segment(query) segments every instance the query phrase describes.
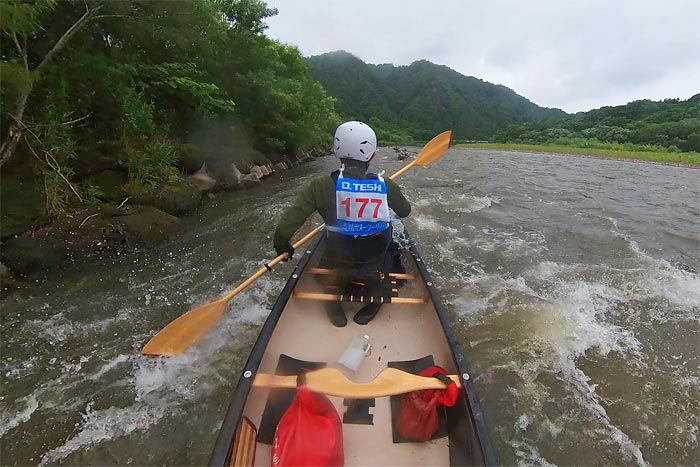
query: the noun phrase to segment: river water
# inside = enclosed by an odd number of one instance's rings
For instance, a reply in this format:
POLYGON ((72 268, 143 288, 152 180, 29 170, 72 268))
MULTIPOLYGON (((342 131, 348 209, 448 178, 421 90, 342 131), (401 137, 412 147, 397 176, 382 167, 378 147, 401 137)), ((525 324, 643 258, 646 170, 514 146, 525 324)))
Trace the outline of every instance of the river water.
MULTIPOLYGON (((582 157, 452 149, 432 167, 412 169, 399 180, 415 209, 405 222, 440 287, 468 353, 468 360, 502 463, 510 465, 699 465, 700 382, 700 171, 688 168, 582 157)), ((2 298, 1 327, 0 464, 206 465, 232 389, 264 320, 293 266, 286 262, 235 298, 223 323, 191 351, 166 361, 139 356, 139 350, 157 330, 193 306, 221 296, 260 268, 264 259, 274 258, 270 238, 281 211, 309 179, 337 167, 330 156, 273 176, 254 190, 218 194, 185 221, 188 233, 170 245, 38 277, 28 290, 2 298)), ((401 165, 392 150, 382 149, 373 165, 394 173, 401 165)))

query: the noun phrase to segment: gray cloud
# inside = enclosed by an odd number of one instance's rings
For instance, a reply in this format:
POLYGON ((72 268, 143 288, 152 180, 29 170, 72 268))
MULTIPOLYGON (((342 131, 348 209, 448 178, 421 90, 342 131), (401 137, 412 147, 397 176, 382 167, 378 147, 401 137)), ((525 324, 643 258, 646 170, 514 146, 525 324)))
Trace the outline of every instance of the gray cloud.
POLYGON ((388 63, 407 65, 421 58, 450 67, 461 73, 508 86, 539 105, 561 108, 570 112, 588 110, 606 105, 617 105, 641 98, 660 99, 670 97, 686 98, 700 91, 700 33, 697 25, 700 18, 700 2, 696 0, 595 0, 583 1, 561 0, 498 0, 487 2, 456 0, 268 0, 269 5, 278 8, 280 14, 268 20, 268 35, 285 43, 296 45, 305 56, 343 49, 370 63, 388 63))

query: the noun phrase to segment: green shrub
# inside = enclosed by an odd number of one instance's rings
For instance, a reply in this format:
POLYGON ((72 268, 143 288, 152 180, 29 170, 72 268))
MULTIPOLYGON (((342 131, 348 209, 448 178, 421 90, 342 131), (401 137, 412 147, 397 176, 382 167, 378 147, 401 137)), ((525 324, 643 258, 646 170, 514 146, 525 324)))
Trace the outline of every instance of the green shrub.
POLYGON ((148 144, 144 149, 132 152, 129 157, 129 179, 130 183, 143 187, 147 192, 153 192, 164 182, 177 180, 178 176, 178 172, 175 166, 176 161, 175 150, 167 140, 161 139, 148 144))

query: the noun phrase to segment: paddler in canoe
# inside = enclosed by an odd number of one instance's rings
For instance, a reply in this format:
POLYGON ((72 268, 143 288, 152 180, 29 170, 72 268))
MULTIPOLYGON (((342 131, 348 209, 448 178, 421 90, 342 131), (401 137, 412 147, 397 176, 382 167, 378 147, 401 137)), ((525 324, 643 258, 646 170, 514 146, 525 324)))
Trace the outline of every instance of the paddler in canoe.
MULTIPOLYGON (((325 249, 322 255, 322 267, 334 270, 337 275, 337 285, 342 290, 348 290, 355 286, 361 286, 371 294, 380 286, 382 275, 389 272, 395 257, 391 254, 392 232, 389 209, 402 218, 410 214, 411 206, 396 182, 368 170, 377 148, 376 134, 368 124, 356 121, 349 121, 339 126, 335 133, 333 149, 341 164, 340 169, 315 179, 299 194, 292 206, 283 213, 274 235, 274 247, 278 255, 286 253, 289 260, 295 252, 289 241, 296 232, 313 213, 318 211, 325 221, 326 233, 325 249)), ((340 302, 328 302, 327 315, 335 327, 344 327, 347 323, 347 318, 340 302)), ((361 308, 352 318, 358 324, 365 325, 375 317, 381 308, 380 303, 370 303, 361 308)))

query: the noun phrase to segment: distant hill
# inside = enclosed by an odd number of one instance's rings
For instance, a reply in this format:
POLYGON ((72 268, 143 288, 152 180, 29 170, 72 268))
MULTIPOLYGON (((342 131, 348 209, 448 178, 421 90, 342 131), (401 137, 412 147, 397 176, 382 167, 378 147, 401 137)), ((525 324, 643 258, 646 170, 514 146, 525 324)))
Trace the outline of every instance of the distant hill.
POLYGON ((584 146, 589 142, 597 142, 643 146, 657 146, 673 150, 688 151, 700 151, 700 93, 686 100, 676 99, 667 99, 662 101, 640 100, 631 102, 625 105, 604 107, 586 112, 581 112, 556 119, 510 126, 497 131, 493 138, 495 142, 510 143, 551 143, 584 146))
POLYGON ((405 141, 406 137, 425 140, 446 129, 452 129, 456 140, 484 140, 490 138, 496 131, 509 125, 543 120, 568 115, 561 110, 540 107, 505 86, 492 84, 476 78, 465 76, 445 66, 434 64, 425 60, 417 61, 408 66, 380 65, 367 64, 353 55, 342 50, 308 58, 313 78, 320 82, 329 94, 336 99, 336 110, 345 119, 355 119, 369 122, 377 131, 380 139, 392 141, 405 141))

